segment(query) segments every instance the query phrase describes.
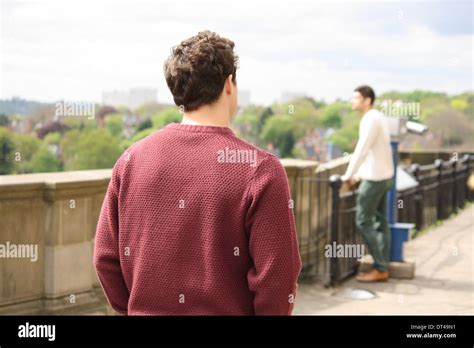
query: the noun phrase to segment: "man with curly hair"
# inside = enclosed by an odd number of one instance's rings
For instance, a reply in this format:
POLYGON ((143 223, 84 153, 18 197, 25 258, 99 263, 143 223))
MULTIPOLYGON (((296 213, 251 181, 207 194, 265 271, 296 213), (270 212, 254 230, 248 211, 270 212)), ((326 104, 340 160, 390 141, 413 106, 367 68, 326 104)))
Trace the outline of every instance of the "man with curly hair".
POLYGON ((301 264, 287 175, 277 157, 238 138, 228 126, 237 109, 237 90, 236 74, 238 58, 233 51, 234 42, 209 31, 203 31, 174 47, 164 66, 165 78, 176 104, 184 113, 182 123, 172 123, 131 146, 117 161, 103 204, 96 232, 94 262, 100 282, 111 307, 125 315, 290 315, 293 310, 301 264))

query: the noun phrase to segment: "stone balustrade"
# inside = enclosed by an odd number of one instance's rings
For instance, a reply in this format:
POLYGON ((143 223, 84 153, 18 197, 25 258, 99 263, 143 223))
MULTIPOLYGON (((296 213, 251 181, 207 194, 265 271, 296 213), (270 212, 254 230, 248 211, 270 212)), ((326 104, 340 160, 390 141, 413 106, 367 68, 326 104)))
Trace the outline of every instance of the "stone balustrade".
MULTIPOLYGON (((114 313, 106 302, 93 267, 93 245, 95 230, 102 203, 111 174, 111 169, 0 176, 0 244, 4 250, 24 246, 37 246, 37 259, 12 257, 11 254, 0 258, 0 314, 109 314, 114 313)), ((314 176, 318 162, 288 159, 281 160, 287 172, 293 199, 296 203, 294 207, 297 221, 306 221, 297 217, 311 213, 308 209, 309 192, 304 184, 297 184, 302 178, 314 176)), ((307 226, 297 225, 299 236, 307 226)))

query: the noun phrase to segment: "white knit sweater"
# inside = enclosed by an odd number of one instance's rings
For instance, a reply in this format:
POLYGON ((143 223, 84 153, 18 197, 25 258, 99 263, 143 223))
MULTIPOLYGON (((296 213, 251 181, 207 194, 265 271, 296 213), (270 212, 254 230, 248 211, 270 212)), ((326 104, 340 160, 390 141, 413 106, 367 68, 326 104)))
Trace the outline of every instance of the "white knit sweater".
POLYGON ((346 180, 350 177, 356 174, 362 179, 377 181, 383 180, 393 177, 394 171, 391 148, 390 145, 390 136, 388 124, 383 114, 375 109, 370 109, 362 118, 359 127, 359 139, 345 174, 341 179, 346 180))

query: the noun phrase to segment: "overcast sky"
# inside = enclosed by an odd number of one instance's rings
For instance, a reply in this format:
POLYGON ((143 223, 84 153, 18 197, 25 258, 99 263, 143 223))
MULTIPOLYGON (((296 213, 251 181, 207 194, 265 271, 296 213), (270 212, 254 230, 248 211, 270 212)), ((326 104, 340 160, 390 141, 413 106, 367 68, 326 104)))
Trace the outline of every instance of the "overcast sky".
POLYGON ((402 90, 427 89, 455 93, 473 89, 473 1, 467 1, 309 1, 269 0, 213 1, 61 0, 23 1, 1 0, 1 74, 0 98, 18 97, 42 101, 67 100, 101 101, 102 91, 147 87, 157 88, 159 102, 172 102, 161 68, 172 46, 204 29, 215 31, 235 42, 235 51, 240 57, 240 68, 237 74, 239 88, 251 91, 251 102, 270 103, 279 98, 284 91, 306 94, 318 99, 348 98, 355 86, 364 83, 372 85, 378 93, 393 89, 402 90))

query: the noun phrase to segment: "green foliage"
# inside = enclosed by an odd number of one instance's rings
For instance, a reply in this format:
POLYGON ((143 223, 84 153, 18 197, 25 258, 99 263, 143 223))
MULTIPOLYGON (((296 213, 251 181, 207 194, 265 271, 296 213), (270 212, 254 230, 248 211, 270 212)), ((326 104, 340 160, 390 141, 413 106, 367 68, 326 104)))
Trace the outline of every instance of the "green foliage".
POLYGON ((267 119, 274 115, 274 114, 273 110, 269 107, 265 108, 264 108, 260 114, 260 116, 258 119, 258 120, 257 128, 259 135, 262 130, 264 126, 267 119))
POLYGON ((83 130, 90 130, 97 129, 99 128, 98 124, 96 120, 92 119, 93 120, 86 120, 80 123, 80 129, 83 130))
POLYGON ((148 128, 152 128, 153 126, 152 122, 150 118, 147 118, 141 122, 137 128, 136 132, 139 132, 143 130, 148 128))
POLYGON ((70 116, 68 117, 62 117, 62 122, 66 125, 71 129, 77 129, 81 128, 81 125, 83 128, 83 123, 84 121, 79 117, 74 117, 70 116))
POLYGON ((142 116, 142 117, 149 118, 158 113, 163 107, 159 104, 155 102, 149 102, 151 103, 146 103, 142 105, 135 110, 135 113, 142 116))
POLYGON ((278 149, 280 157, 287 157, 291 156, 293 148, 295 141, 293 123, 292 117, 287 115, 277 115, 270 118, 265 124, 261 137, 262 140, 268 143, 271 143, 278 149))
POLYGON ((108 114, 105 119, 105 125, 106 127, 115 138, 119 138, 122 136, 123 128, 123 115, 118 113, 114 113, 112 114, 108 114))
POLYGON ((4 127, 0 127, 0 175, 7 174, 11 173, 14 167, 13 156, 15 146, 13 136, 9 130, 4 127))
POLYGON ((295 139, 299 139, 306 134, 307 130, 316 128, 320 126, 320 115, 322 111, 316 108, 314 100, 310 98, 298 98, 289 102, 281 104, 274 104, 272 108, 276 114, 285 115, 289 115, 292 119, 294 132, 293 136, 295 139))
POLYGON ((182 116, 178 109, 174 108, 168 108, 161 111, 152 117, 152 121, 154 129, 158 129, 162 128, 168 124, 173 122, 177 123, 181 122, 182 118, 182 116))
MULTIPOLYGON (((31 161, 41 145, 41 141, 36 137, 30 135, 20 134, 15 134, 13 138, 15 151, 14 160, 15 167, 14 170, 17 173, 30 173, 33 171, 32 168, 31 161)), ((53 138, 57 133, 49 133, 44 140, 53 138)))
POLYGON ((453 99, 451 102, 451 106, 455 109, 462 111, 466 110, 468 108, 469 104, 467 100, 463 99, 453 99))
POLYGON ((107 129, 94 129, 80 132, 76 130, 67 132, 61 143, 61 147, 63 151, 64 161, 64 166, 65 170, 73 170, 96 169, 112 168, 116 161, 120 155, 120 147, 118 142, 107 129))
POLYGON ((9 120, 8 116, 2 113, 1 115, 0 113, 0 127, 7 127, 9 124, 9 120))
POLYGON ((472 144, 472 134, 474 134, 474 126, 464 115, 461 111, 446 107, 432 114, 427 118, 426 123, 430 129, 441 137, 443 143, 443 147, 460 146, 463 144, 472 144))
POLYGON ((308 156, 306 152, 303 148, 294 147, 292 153, 292 157, 300 159, 307 159, 308 156))
POLYGON ((61 134, 57 132, 51 132, 50 134, 49 132, 43 140, 44 143, 49 144, 54 144, 59 145, 61 140, 61 134))
POLYGON ((133 143, 134 142, 130 139, 123 139, 120 143, 120 152, 122 153, 130 147, 133 143))
POLYGON ((326 128, 340 128, 342 125, 342 120, 340 107, 336 104, 331 104, 325 108, 321 117, 321 125, 326 128))
POLYGON ((259 140, 258 134, 259 123, 259 119, 257 115, 253 114, 241 114, 235 118, 233 122, 238 131, 237 132, 240 136, 245 135, 246 139, 254 144, 258 144, 259 140))
MULTIPOLYGON (((123 111, 110 108, 101 108, 107 112, 104 118, 90 119, 75 117, 64 117, 60 120, 70 128, 62 134, 52 131, 41 140, 34 135, 18 134, 13 133, 1 125, 9 125, 13 128, 13 121, 21 121, 23 116, 14 114, 0 115, 0 174, 26 173, 84 169, 111 168, 120 154, 133 144, 172 122, 180 122, 183 116, 175 106, 163 109, 162 105, 151 103, 140 107, 136 112, 145 118, 138 126, 134 135, 129 139, 124 138, 123 111), (98 128, 103 124, 105 128, 98 128)), ((274 103, 270 106, 248 104, 233 121, 232 127, 240 137, 262 148, 273 148, 280 157, 306 158, 307 154, 304 146, 293 146, 302 140, 305 144, 322 141, 315 135, 314 128, 335 128, 335 131, 328 140, 345 152, 352 152, 358 139, 358 127, 361 115, 351 110, 350 103, 338 100, 329 104, 306 97, 297 99, 284 103, 274 103)), ((472 149, 474 145, 474 93, 470 91, 456 95, 449 96, 444 93, 418 90, 411 92, 403 92, 391 91, 378 96, 376 102, 387 100, 420 103, 420 121, 429 126, 429 135, 420 137, 408 134, 405 150, 426 149, 432 145, 438 147, 472 149)), ((42 120, 44 115, 49 115, 46 109, 36 115, 42 120)))
POLYGON ((333 144, 339 147, 343 152, 347 152, 349 153, 353 151, 357 142, 358 136, 359 119, 352 117, 346 123, 343 127, 331 135, 330 140, 333 144))
POLYGON ((135 134, 131 139, 132 143, 136 142, 148 136, 154 132, 155 132, 155 129, 151 128, 147 128, 135 134))
POLYGON ((445 94, 447 93, 428 91, 419 90, 415 90, 411 92, 404 92, 392 91, 386 92, 376 98, 379 102, 383 100, 400 100, 403 102, 420 102, 423 100, 431 98, 435 98, 440 101, 447 102, 449 97, 445 94))
POLYGON ((60 161, 56 155, 49 149, 47 144, 43 144, 34 155, 31 161, 31 171, 35 173, 40 172, 53 172, 62 170, 62 166, 60 161))

